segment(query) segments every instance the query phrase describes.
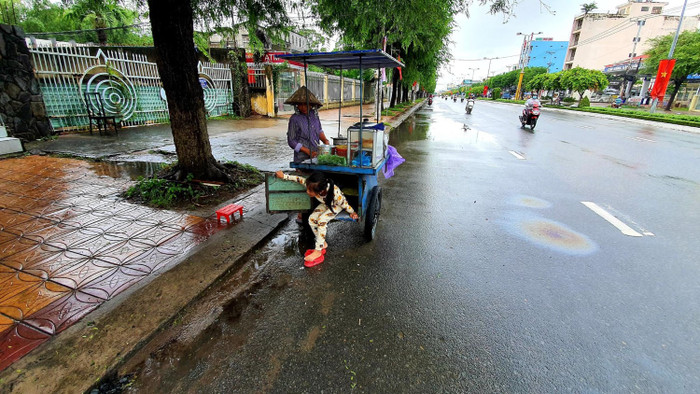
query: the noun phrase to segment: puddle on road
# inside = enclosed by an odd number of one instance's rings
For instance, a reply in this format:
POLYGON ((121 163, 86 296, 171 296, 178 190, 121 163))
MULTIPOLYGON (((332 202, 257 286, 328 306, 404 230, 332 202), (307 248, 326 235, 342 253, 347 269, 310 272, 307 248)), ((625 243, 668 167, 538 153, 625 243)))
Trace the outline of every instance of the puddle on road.
POLYGON ((514 212, 508 215, 501 223, 508 232, 536 245, 559 252, 571 255, 588 255, 598 250, 597 244, 583 234, 577 232, 563 224, 552 220, 540 217, 527 213, 514 212))
POLYGON ((165 163, 143 162, 136 161, 131 162, 90 162, 91 168, 97 176, 108 176, 117 179, 123 179, 136 180, 141 177, 147 178, 155 174, 169 164, 165 163))
POLYGON ((449 114, 420 110, 410 117, 399 126, 391 131, 389 144, 398 147, 407 142, 415 141, 428 140, 438 142, 444 142, 477 145, 475 146, 487 145, 491 146, 497 144, 495 137, 489 133, 483 131, 470 124, 467 120, 463 120, 449 114))
POLYGON ((509 204, 527 208, 544 209, 549 208, 553 205, 547 201, 536 197, 523 195, 518 195, 511 197, 508 201, 509 204))

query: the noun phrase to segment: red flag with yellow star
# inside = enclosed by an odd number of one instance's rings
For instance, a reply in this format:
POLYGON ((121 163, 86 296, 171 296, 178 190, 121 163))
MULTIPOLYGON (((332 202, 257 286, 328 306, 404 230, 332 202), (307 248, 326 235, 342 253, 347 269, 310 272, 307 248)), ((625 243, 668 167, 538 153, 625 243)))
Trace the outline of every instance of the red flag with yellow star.
POLYGON ((657 98, 662 101, 666 91, 676 60, 674 59, 665 59, 660 61, 658 70, 655 82, 651 92, 651 98, 657 98))

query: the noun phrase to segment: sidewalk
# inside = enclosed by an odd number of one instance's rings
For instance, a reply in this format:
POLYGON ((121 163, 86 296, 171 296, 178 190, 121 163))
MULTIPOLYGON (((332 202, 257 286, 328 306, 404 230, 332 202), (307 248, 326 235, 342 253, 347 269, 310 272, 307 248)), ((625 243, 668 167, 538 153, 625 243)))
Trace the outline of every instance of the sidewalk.
MULTIPOLYGON (((211 212, 200 216, 150 208, 125 202, 118 195, 134 182, 112 163, 32 155, 24 157, 0 160, 0 327, 0 386, 3 392, 83 392, 143 345, 164 325, 171 324, 182 309, 237 266, 238 262, 287 220, 287 215, 266 214, 264 185, 233 200, 245 207, 243 219, 229 225, 217 223, 211 212)), ((228 141, 242 151, 259 152, 254 158, 261 161, 269 159, 269 152, 260 150, 260 145, 269 145, 270 151, 279 153, 287 168, 290 156, 286 141, 286 119, 259 119, 250 121, 214 121, 216 138, 228 141), (228 122, 242 122, 258 126, 249 131, 228 122), (229 127, 226 133, 220 122, 229 127)), ((69 148, 88 157, 120 157, 122 147, 136 147, 143 152, 163 142, 162 130, 152 127, 131 129, 117 137, 66 135, 39 145, 69 148), (78 140, 85 144, 70 147, 78 140)), ((157 154, 135 151, 128 155, 150 159, 157 154)), ((275 156, 266 163, 270 168, 279 165, 275 156)))
MULTIPOLYGON (((142 126, 122 129, 118 136, 112 134, 103 136, 80 133, 64 134, 53 140, 47 141, 37 141, 26 144, 27 151, 61 154, 104 160, 115 161, 171 163, 176 159, 172 136, 169 125, 142 126)), ((292 157, 292 152, 288 146, 286 137, 289 114, 275 118, 258 117, 241 120, 212 120, 208 122, 208 131, 213 154, 218 161, 236 161, 252 165, 264 171, 274 171, 288 167, 292 157)), ((328 137, 336 137, 338 133, 338 109, 318 111, 322 126, 328 137)), ((341 129, 343 133, 353 124, 359 121, 359 106, 342 108, 341 129)), ((362 107, 371 120, 373 104, 362 107)), ((383 117, 383 121, 390 122, 392 118, 383 117)))

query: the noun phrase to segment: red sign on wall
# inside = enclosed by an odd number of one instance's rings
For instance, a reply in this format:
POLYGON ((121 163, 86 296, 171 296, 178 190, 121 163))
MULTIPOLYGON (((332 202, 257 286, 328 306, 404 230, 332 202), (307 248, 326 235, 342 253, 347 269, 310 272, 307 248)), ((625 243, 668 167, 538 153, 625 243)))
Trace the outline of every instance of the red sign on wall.
MULTIPOLYGON (((263 58, 263 63, 268 64, 281 64, 285 62, 285 60, 276 58, 276 55, 290 54, 287 52, 266 52, 263 58)), ((246 63, 255 63, 254 58, 252 53, 246 53, 246 63)), ((294 61, 287 61, 291 64, 299 67, 303 67, 303 63, 298 62, 294 61)))

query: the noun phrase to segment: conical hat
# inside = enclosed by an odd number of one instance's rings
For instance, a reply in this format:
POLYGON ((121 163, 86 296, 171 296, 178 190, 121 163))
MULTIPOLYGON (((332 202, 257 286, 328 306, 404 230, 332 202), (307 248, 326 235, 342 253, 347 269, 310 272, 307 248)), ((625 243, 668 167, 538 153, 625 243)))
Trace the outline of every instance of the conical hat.
POLYGON ((321 107, 323 105, 316 97, 313 93, 306 88, 306 86, 302 86, 296 91, 283 103, 292 105, 307 104, 307 91, 309 96, 308 101, 309 105, 321 107))

